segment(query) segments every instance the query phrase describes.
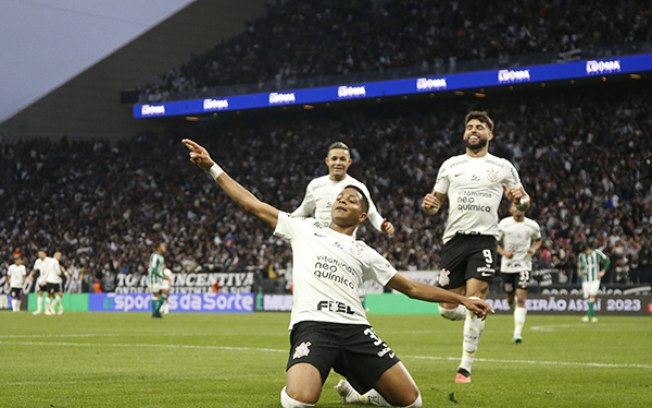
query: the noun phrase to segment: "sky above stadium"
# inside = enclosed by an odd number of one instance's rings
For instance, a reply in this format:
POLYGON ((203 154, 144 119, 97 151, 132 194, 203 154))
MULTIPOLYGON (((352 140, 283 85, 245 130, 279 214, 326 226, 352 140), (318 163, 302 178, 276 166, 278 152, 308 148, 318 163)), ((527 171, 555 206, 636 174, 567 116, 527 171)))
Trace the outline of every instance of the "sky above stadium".
POLYGON ((91 66, 111 53, 192 2, 192 0, 0 0, 0 122, 5 120, 91 66))

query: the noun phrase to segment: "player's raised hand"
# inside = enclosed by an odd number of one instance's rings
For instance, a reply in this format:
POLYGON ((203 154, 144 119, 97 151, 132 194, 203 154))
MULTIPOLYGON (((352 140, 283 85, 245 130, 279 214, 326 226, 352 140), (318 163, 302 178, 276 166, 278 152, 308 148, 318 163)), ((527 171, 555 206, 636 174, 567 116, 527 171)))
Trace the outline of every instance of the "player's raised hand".
POLYGON ((189 150, 189 157, 191 161, 203 170, 207 171, 215 164, 207 150, 202 146, 190 139, 183 139, 182 142, 189 150))
POLYGON ((435 192, 430 192, 424 196, 421 206, 426 214, 432 215, 437 213, 441 205, 441 203, 435 192))
POLYGON ((392 223, 390 222, 386 219, 384 219, 381 225, 381 230, 389 235, 389 236, 393 236, 395 229, 392 223))

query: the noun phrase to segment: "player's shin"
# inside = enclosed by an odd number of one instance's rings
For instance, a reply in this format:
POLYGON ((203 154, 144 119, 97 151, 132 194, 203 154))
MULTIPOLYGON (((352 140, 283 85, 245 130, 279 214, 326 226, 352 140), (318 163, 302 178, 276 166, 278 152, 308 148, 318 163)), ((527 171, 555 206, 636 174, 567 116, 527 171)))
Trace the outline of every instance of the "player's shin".
POLYGON ((514 311, 514 339, 522 337, 522 331, 526 320, 527 310, 525 307, 516 307, 514 311))
MULTIPOLYGON (((479 342, 480 337, 484 329, 485 322, 477 317, 471 311, 467 311, 464 326, 463 354, 459 369, 464 369, 467 373, 471 373, 472 367, 479 342)), ((470 297, 473 299, 480 299, 475 297, 470 297)))

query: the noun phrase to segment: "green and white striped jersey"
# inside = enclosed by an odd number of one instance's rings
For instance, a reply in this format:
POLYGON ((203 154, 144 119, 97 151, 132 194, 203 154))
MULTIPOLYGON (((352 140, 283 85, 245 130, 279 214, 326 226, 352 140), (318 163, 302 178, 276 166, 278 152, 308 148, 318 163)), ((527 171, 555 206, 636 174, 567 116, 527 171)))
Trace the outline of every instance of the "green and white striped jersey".
POLYGON ((164 273, 163 274, 164 266, 164 257, 160 254, 154 251, 150 256, 149 260, 148 275, 148 282, 150 286, 155 285, 160 285, 163 279, 164 273))
POLYGON ((610 264, 610 259, 601 251, 597 249, 594 249, 587 255, 583 252, 578 255, 578 273, 583 281, 592 281, 599 280, 598 273, 602 268, 606 270, 610 264), (601 262, 603 263, 603 267, 601 268, 601 262))

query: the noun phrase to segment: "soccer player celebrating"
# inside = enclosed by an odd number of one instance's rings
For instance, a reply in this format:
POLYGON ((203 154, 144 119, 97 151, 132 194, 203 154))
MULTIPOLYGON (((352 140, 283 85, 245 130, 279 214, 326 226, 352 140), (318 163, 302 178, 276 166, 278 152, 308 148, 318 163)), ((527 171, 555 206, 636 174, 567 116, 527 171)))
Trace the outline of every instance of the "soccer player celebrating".
POLYGON ((525 212, 518 209, 512 203, 510 210, 512 216, 502 219, 499 224, 500 235, 497 251, 502 257, 500 270, 503 281, 504 290, 507 295, 507 299, 510 305, 514 305, 514 297, 516 293, 516 303, 513 314, 514 320, 513 342, 517 344, 522 342, 522 331, 525 323, 527 311, 525 305, 532 266, 532 257, 538 250, 542 243, 540 227, 537 222, 525 216, 525 212))
POLYGON ((293 211, 291 215, 297 217, 314 217, 323 227, 329 227, 331 220, 331 207, 335 199, 345 186, 353 185, 361 189, 369 202, 368 220, 379 231, 392 235, 394 231, 393 225, 381 216, 371 198, 367 187, 361 182, 346 173, 352 163, 349 146, 341 142, 335 142, 329 146, 325 162, 329 174, 311 180, 307 187, 303 201, 298 208, 293 211))
MULTIPOLYGON (((447 159, 440 168, 433 190, 424 196, 422 208, 426 214, 433 215, 439 211, 445 197, 449 199, 448 222, 443 236, 442 267, 450 272, 448 284, 443 286, 454 292, 474 298, 485 298, 490 283, 495 273, 494 264, 498 234, 498 209, 504 192, 508 199, 524 211, 529 207, 529 199, 522 186, 517 171, 509 161, 492 155, 488 153, 489 142, 493 139, 493 122, 485 111, 471 111, 465 116, 463 138, 467 153, 447 159)), ((463 354, 455 379, 455 383, 470 383, 472 366, 485 322, 463 308, 451 303, 440 303, 440 314, 448 320, 465 320, 463 332, 463 354)))
POLYGON ((15 312, 20 312, 21 301, 21 297, 26 278, 26 269, 22 262, 22 258, 19 254, 14 257, 14 264, 10 265, 7 272, 8 280, 8 284, 10 288, 12 311, 15 312))
POLYGON ((372 279, 383 285, 387 285, 411 297, 428 301, 442 301, 463 305, 483 320, 491 308, 481 300, 472 299, 438 288, 412 281, 396 271, 386 259, 362 242, 354 239, 352 234, 359 225, 366 220, 369 207, 367 196, 356 186, 347 186, 336 196, 331 209, 331 224, 326 228, 317 226, 312 222, 291 216, 266 203, 262 202, 222 170, 211 158, 207 150, 192 140, 184 139, 192 162, 209 173, 221 188, 235 203, 274 229, 274 234, 290 242, 293 252, 294 278, 294 301, 290 320, 291 346, 287 367, 287 382, 281 393, 281 405, 286 408, 312 407, 318 400, 324 383, 331 368, 347 378, 350 387, 341 387, 343 402, 357 402, 362 397, 366 403, 386 406, 421 407, 422 402, 419 390, 411 376, 390 347, 379 338, 367 321, 365 312, 358 294, 364 279, 372 279))
POLYGON ((604 276, 611 263, 611 259, 598 249, 592 249, 588 243, 583 246, 582 252, 578 255, 578 275, 581 277, 583 294, 584 299, 588 299, 588 307, 587 314, 581 318, 581 322, 588 322, 597 323, 598 319, 595 316, 594 308, 595 300, 599 290, 601 278, 604 276))

